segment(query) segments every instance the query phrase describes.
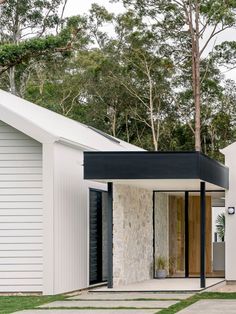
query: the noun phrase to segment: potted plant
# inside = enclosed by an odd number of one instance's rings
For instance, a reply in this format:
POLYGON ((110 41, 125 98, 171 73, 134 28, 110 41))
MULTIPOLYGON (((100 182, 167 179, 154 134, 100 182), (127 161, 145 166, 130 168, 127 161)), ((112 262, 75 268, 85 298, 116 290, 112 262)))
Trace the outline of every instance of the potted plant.
POLYGON ((166 258, 162 256, 159 256, 156 260, 156 277, 159 279, 163 279, 167 277, 167 269, 166 271, 167 263, 166 258))

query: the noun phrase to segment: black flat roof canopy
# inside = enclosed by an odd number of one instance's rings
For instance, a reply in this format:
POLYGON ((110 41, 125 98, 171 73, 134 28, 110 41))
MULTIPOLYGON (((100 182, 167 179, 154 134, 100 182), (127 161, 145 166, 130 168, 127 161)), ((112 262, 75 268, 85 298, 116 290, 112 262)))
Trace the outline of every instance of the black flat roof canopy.
POLYGON ((103 181, 105 182, 121 180, 187 180, 196 179, 207 182, 227 190, 229 186, 229 169, 222 164, 214 160, 199 152, 158 152, 136 151, 120 151, 118 152, 84 152, 84 179, 103 181))

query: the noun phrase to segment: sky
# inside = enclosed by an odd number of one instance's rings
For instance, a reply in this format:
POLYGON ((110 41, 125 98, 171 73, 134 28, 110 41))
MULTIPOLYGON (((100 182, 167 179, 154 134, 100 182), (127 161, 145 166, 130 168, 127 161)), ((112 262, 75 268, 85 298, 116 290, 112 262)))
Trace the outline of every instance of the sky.
POLYGON ((122 4, 120 3, 109 3, 109 0, 68 0, 67 8, 65 13, 66 13, 67 16, 80 14, 88 12, 88 11, 90 8, 92 3, 96 3, 100 5, 104 6, 110 11, 116 13, 122 12, 123 8, 122 4))
MULTIPOLYGON (((88 12, 90 8, 92 3, 96 3, 100 5, 105 6, 108 10, 109 11, 115 13, 122 13, 123 10, 124 12, 124 8, 121 2, 117 3, 112 3, 111 4, 109 0, 68 0, 68 2, 65 13, 65 16, 69 16, 81 14, 86 13, 88 12)), ((212 42, 207 51, 206 50, 207 53, 211 51, 214 44, 219 44, 223 41, 228 40, 228 41, 232 40, 236 40, 236 29, 230 29, 226 31, 221 35, 216 38, 216 42, 214 39, 212 42)), ((236 81, 236 69, 230 71, 225 72, 225 69, 222 69, 222 72, 225 74, 226 78, 232 79, 236 81)))

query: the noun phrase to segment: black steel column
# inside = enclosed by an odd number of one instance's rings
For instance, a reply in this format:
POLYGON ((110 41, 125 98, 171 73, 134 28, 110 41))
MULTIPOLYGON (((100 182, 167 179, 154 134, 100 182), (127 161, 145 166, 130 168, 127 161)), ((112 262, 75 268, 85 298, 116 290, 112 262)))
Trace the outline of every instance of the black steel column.
POLYGON ((113 288, 113 183, 109 182, 108 185, 108 288, 113 288))
POLYGON ((206 240, 205 236, 206 230, 206 197, 205 182, 201 182, 200 187, 200 235, 200 251, 201 249, 200 256, 200 280, 201 288, 205 288, 206 286, 206 273, 205 275, 206 269, 206 255, 205 248, 206 240))
POLYGON ((188 278, 189 276, 189 210, 189 193, 187 190, 185 193, 185 277, 188 278))

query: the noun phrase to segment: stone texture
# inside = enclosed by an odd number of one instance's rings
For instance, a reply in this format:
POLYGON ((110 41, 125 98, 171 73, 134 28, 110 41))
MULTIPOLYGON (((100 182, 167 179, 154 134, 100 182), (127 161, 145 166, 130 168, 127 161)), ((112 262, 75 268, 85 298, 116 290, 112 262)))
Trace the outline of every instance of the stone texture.
POLYGON ((114 225, 113 232, 113 277, 114 287, 131 283, 143 281, 152 278, 153 264, 153 226, 152 191, 130 186, 114 184, 113 195, 113 221, 114 225))
POLYGON ((235 314, 236 312, 236 300, 219 300, 212 299, 210 300, 201 300, 197 302, 185 309, 177 313, 182 314, 206 314, 204 313, 211 314, 223 314, 221 313, 228 314, 235 314))
POLYGON ((82 310, 84 309, 78 310, 79 309, 73 310, 61 310, 59 309, 55 311, 56 310, 42 310, 36 309, 38 310, 28 310, 17 312, 19 314, 154 314, 160 311, 161 310, 154 309, 156 310, 148 310, 150 309, 142 310, 138 309, 132 310, 134 309, 128 310, 113 310, 109 309, 97 310, 99 309, 93 310, 82 310))
MULTIPOLYGON (((161 256, 165 257, 168 262, 169 259, 169 219, 168 198, 168 194, 164 193, 161 193, 157 192, 159 193, 155 193, 155 258, 157 258, 161 256)), ((167 266, 167 272, 168 270, 168 264, 167 266)))
POLYGON ((158 309, 163 308, 167 308, 172 305, 176 304, 179 301, 170 300, 158 301, 132 301, 134 300, 124 301, 120 300, 112 301, 101 300, 97 301, 90 300, 82 301, 71 300, 71 301, 67 300, 69 301, 57 301, 42 305, 38 308, 57 308, 63 307, 67 308, 78 307, 84 308, 88 307, 95 308, 118 308, 122 307, 127 308, 140 308, 140 309, 144 308, 158 309))

